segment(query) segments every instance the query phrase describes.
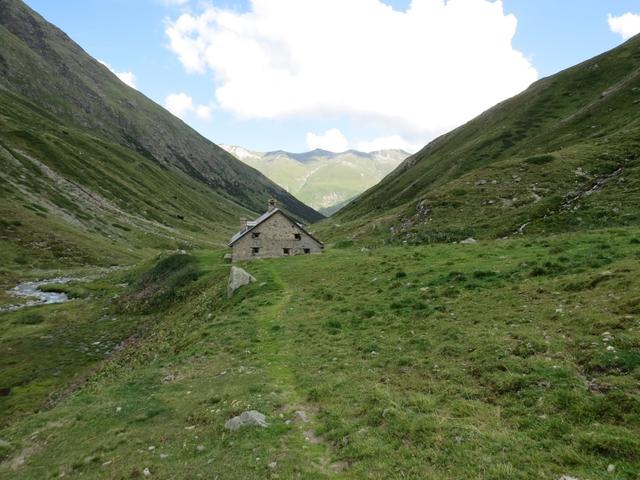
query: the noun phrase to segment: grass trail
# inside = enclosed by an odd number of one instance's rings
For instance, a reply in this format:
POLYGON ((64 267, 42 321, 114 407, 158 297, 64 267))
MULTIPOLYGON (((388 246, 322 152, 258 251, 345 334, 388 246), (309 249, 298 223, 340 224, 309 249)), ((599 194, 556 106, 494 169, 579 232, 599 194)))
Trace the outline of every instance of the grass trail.
POLYGON ((290 363, 295 360, 291 356, 290 350, 286 348, 283 337, 279 333, 279 327, 283 320, 290 302, 292 294, 288 285, 284 283, 274 264, 268 266, 268 271, 272 276, 271 280, 275 285, 279 296, 272 304, 263 306, 257 313, 255 319, 258 329, 259 346, 256 353, 265 364, 267 373, 273 380, 274 384, 281 388, 293 400, 297 395, 295 391, 295 379, 290 363))
POLYGON ((296 347, 291 343, 296 341, 285 332, 295 326, 289 323, 299 318, 289 318, 294 309, 291 303, 295 293, 295 287, 286 281, 285 276, 278 268, 279 264, 275 262, 264 265, 263 276, 266 272, 273 287, 273 293, 269 301, 255 313, 258 343, 255 353, 266 377, 274 390, 278 391, 284 403, 280 409, 280 415, 285 417, 292 428, 281 440, 282 451, 292 452, 297 462, 307 465, 308 470, 323 477, 337 471, 341 465, 337 463, 331 463, 329 452, 330 448, 323 439, 314 433, 318 424, 313 414, 317 408, 306 400, 306 395, 299 387, 299 380, 296 375, 295 366, 300 359, 296 347), (297 412, 303 412, 304 420, 297 416, 297 412))

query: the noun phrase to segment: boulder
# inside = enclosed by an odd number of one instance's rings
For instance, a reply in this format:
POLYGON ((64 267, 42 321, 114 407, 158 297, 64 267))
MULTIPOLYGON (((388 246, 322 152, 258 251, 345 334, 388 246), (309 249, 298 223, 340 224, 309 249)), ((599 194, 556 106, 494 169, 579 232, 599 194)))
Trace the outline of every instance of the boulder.
POLYGON ((227 293, 227 297, 231 298, 234 292, 241 287, 247 285, 251 283, 256 282, 255 278, 244 270, 244 269, 232 266, 229 278, 227 293))
POLYGON ((254 410, 250 411, 245 411, 240 415, 232 418, 228 420, 225 424, 225 428, 232 431, 235 431, 242 427, 247 426, 256 426, 264 428, 268 426, 265 415, 257 411, 254 410))
POLYGON ((478 242, 474 239, 474 238, 470 237, 460 242, 462 244, 474 244, 478 242))

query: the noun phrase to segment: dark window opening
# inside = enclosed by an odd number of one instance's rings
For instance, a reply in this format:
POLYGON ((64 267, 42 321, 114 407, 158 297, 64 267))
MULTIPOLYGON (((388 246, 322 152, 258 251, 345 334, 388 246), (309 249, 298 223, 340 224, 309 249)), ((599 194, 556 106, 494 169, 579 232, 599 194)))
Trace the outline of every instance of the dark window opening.
POLYGON ((294 235, 295 240, 301 240, 301 234, 297 233, 295 234, 294 235))
POLYGON ((283 254, 286 255, 290 255, 290 250, 292 249, 288 248, 283 248, 283 254))
POLYGON ((258 232, 253 232, 252 234, 252 238, 256 239, 260 237, 260 233, 258 232))
POLYGON ((252 250, 252 254, 255 255, 259 254, 260 248, 258 247, 253 247, 252 250))
POLYGON ((304 248, 304 253, 306 254, 310 254, 311 252, 310 248, 304 248))

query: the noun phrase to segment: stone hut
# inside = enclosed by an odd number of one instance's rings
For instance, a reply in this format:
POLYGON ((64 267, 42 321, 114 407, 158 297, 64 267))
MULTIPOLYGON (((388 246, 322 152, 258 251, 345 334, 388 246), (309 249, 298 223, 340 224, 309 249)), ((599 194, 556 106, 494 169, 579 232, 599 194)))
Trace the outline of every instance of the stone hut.
POLYGON ((240 220, 240 231, 233 236, 229 244, 232 249, 232 262, 262 258, 269 258, 309 254, 317 254, 322 252, 324 245, 305 230, 303 226, 281 210, 277 208, 275 199, 270 199, 267 211, 254 221, 240 220))

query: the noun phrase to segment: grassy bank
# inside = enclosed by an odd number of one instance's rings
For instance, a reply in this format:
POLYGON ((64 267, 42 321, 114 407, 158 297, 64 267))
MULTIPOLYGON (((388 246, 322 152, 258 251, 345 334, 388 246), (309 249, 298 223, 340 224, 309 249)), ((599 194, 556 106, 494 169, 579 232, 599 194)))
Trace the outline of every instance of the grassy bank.
MULTIPOLYGON (((221 262, 222 251, 170 256, 127 273, 126 287, 59 306, 33 311, 71 318, 73 309, 82 308, 146 329, 90 376, 87 383, 51 408, 29 416, 13 415, 0 433, 2 454, 1 478, 137 478, 148 468, 152 478, 343 478, 520 479, 561 477, 635 479, 640 467, 640 248, 637 228, 481 243, 363 249, 359 246, 329 249, 324 255, 254 262, 244 267, 259 280, 226 301, 227 266, 221 262), (265 413, 270 427, 227 432, 223 426, 226 419, 252 408, 265 413), (305 411, 307 423, 294 414, 305 411)), ((43 324, 11 326, 12 335, 26 344, 43 324)), ((45 358, 25 358, 23 362, 37 370, 45 358)), ((2 323, 14 325, 19 313, 0 315, 2 323)), ((87 325, 99 326, 95 316, 87 315, 87 325)))

